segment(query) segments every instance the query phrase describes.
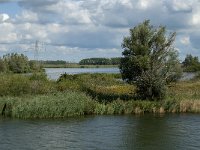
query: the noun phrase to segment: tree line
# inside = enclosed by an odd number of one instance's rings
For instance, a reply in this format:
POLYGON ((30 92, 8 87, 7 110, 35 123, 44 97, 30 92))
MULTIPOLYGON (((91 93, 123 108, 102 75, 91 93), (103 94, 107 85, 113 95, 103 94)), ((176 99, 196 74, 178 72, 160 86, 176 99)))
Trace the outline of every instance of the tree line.
POLYGON ((40 64, 46 64, 59 65, 65 65, 67 62, 63 60, 45 60, 47 61, 42 60, 38 62, 42 63, 40 64))
POLYGON ((116 57, 114 58, 91 58, 83 59, 78 63, 81 65, 119 65, 120 63, 121 58, 120 57, 116 57))

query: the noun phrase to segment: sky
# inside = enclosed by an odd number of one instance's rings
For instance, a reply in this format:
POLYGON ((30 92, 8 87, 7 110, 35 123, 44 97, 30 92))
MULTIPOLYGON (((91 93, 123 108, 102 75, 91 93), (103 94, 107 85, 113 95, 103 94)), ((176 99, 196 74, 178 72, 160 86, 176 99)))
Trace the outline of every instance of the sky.
POLYGON ((120 57, 123 50, 121 44, 124 37, 129 35, 129 29, 132 28, 142 22, 146 19, 150 20, 152 25, 157 26, 161 25, 166 26, 167 32, 176 32, 177 34, 174 46, 179 52, 179 56, 180 60, 184 60, 185 56, 189 54, 200 57, 200 0, 0 0, 0 56, 13 52, 26 54, 30 59, 49 60, 63 60, 71 62, 77 62, 83 58, 100 57, 120 57))

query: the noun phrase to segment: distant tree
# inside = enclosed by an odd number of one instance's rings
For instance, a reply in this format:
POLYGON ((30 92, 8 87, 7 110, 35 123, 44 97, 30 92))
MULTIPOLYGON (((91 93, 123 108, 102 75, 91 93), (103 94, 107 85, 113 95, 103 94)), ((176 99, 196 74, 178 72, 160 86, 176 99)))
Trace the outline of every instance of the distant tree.
POLYGON ((91 58, 83 59, 78 63, 81 65, 119 65, 120 63, 120 59, 122 59, 117 57, 115 58, 109 58, 111 59, 107 58, 91 58))
POLYGON ((173 47, 173 43, 175 39, 175 33, 171 33, 167 38, 166 35, 166 31, 165 27, 161 26, 156 28, 151 25, 149 20, 145 20, 144 22, 135 27, 130 30, 130 36, 125 37, 122 44, 123 52, 122 54, 123 56, 121 60, 120 67, 119 66, 122 76, 123 80, 136 85, 137 89, 136 93, 138 98, 143 99, 156 100, 154 99, 160 100, 164 98, 166 91, 166 86, 169 82, 177 80, 181 75, 181 69, 179 61, 177 57, 178 55, 177 51, 173 47))
POLYGON ((120 63, 121 57, 117 57, 109 59, 111 60, 111 64, 114 65, 119 65, 120 63))
POLYGON ((41 61, 41 63, 46 64, 56 64, 54 65, 64 64, 62 65, 66 64, 66 61, 60 60, 55 60, 57 61, 51 60, 47 60, 45 61, 41 61))
POLYGON ((83 59, 78 63, 81 65, 110 65, 111 64, 110 59, 106 58, 86 58, 88 59, 83 59))
POLYGON ((200 63, 198 57, 196 56, 193 57, 191 54, 188 54, 183 62, 183 65, 184 71, 193 72, 200 71, 200 63))

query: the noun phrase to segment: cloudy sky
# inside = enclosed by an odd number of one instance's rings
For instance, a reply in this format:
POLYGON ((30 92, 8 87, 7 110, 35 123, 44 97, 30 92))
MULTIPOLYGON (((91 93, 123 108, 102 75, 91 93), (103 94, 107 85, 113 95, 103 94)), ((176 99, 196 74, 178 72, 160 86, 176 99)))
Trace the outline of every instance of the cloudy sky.
POLYGON ((200 57, 200 0, 17 0, 0 0, 0 56, 12 52, 25 53, 30 59, 34 59, 35 42, 38 41, 39 55, 37 59, 54 60, 62 59, 63 60, 76 62, 83 58, 96 57, 114 57, 121 56, 121 44, 123 37, 128 35, 129 29, 149 18, 154 26, 165 25, 169 32, 177 32, 175 46, 179 51, 181 61, 188 54, 196 55, 200 57))

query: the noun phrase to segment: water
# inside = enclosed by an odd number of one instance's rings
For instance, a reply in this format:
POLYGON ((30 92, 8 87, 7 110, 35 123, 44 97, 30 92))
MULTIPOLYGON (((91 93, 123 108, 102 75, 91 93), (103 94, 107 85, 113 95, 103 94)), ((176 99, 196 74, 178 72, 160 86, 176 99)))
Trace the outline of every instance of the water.
POLYGON ((189 80, 195 77, 196 75, 196 73, 192 72, 184 72, 181 79, 183 81, 189 80))
MULTIPOLYGON (((60 77, 60 75, 65 73, 69 74, 73 74, 88 73, 120 73, 120 72, 119 68, 45 68, 45 70, 49 79, 56 80, 60 77)), ((194 73, 188 73, 184 72, 182 78, 181 77, 182 82, 184 80, 189 80, 195 77, 196 74, 194 73)))
POLYGON ((157 115, 157 116, 148 114, 143 116, 136 116, 132 115, 128 116, 92 116, 76 118, 71 118, 59 120, 18 120, 0 119, 0 150, 14 150, 61 150, 65 149, 70 150, 139 150, 167 150, 171 149, 176 150, 200 150, 200 115, 196 114, 183 114, 157 115))
POLYGON ((45 68, 45 70, 49 79, 51 79, 55 80, 59 78, 61 74, 67 73, 68 74, 73 74, 88 73, 119 73, 119 68, 45 68))

